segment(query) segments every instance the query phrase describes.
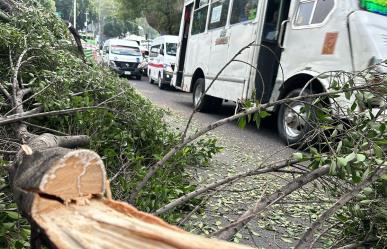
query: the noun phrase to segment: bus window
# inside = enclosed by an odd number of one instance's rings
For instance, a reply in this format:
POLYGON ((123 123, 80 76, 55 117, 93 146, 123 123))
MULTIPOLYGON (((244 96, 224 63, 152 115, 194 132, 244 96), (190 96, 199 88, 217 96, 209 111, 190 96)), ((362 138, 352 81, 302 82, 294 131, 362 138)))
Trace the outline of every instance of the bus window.
POLYGON ((255 19, 257 14, 257 10, 258 0, 242 0, 240 1, 234 1, 234 4, 233 4, 231 17, 230 24, 233 24, 246 21, 250 21, 255 19))
POLYGON ((334 0, 319 0, 317 3, 313 19, 312 20, 312 24, 315 24, 324 22, 327 17, 334 7, 334 0))
POLYGON ((195 9, 197 9, 203 6, 208 4, 209 0, 196 0, 195 9))
POLYGON ((160 49, 160 45, 155 46, 151 47, 150 57, 157 57, 160 49))
POLYGON ((276 41, 278 37, 279 25, 280 18, 279 13, 279 11, 281 7, 281 1, 279 0, 270 0, 272 1, 270 5, 268 7, 265 19, 265 23, 263 33, 263 39, 267 41, 276 41))
MULTIPOLYGON (((206 5, 201 5, 202 1, 196 3, 198 3, 198 9, 195 10, 193 19, 192 28, 191 34, 194 35, 196 34, 203 33, 205 30, 207 18, 208 8, 208 4, 206 5)), ((207 0, 207 4, 208 2, 208 0, 207 0)))
POLYGON ((222 27, 226 25, 228 13, 229 5, 229 0, 220 0, 212 2, 211 6, 211 10, 210 21, 208 27, 208 29, 213 29, 222 27))
POLYGON ((298 9, 297 19, 296 17, 295 25, 299 26, 308 25, 310 24, 311 17, 315 3, 315 1, 310 1, 308 2, 300 2, 298 9))
POLYGON ((296 26, 305 26, 307 25, 323 23, 334 8, 334 0, 311 0, 307 1, 301 1, 299 4, 297 13, 296 18, 294 24, 296 26))

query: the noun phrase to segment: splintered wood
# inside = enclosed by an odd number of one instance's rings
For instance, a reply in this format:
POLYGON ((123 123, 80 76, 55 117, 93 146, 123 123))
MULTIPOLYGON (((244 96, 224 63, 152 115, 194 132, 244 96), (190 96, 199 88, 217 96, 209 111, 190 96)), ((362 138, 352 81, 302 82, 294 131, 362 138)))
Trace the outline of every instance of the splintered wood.
POLYGON ((28 218, 37 226, 48 243, 49 247, 61 249, 148 249, 154 248, 177 249, 205 249, 209 248, 240 249, 248 247, 222 241, 202 237, 188 233, 174 226, 168 224, 156 217, 139 211, 125 203, 117 202, 105 197, 110 190, 108 185, 104 166, 102 161, 96 153, 86 150, 75 150, 59 149, 39 151, 25 157, 15 176, 15 192, 19 193, 17 200, 19 207, 28 218), (32 175, 32 169, 36 170, 36 174, 32 175))
POLYGON ((179 229, 169 225, 158 219, 149 215, 139 212, 127 205, 107 200, 91 200, 89 204, 83 206, 74 204, 67 206, 59 206, 50 212, 42 212, 36 217, 40 224, 43 224, 49 238, 58 248, 80 249, 93 248, 97 249, 102 248, 110 249, 114 248, 133 249, 148 249, 161 248, 170 249, 183 248, 187 249, 212 248, 247 248, 242 246, 216 240, 207 239, 187 233, 179 229))

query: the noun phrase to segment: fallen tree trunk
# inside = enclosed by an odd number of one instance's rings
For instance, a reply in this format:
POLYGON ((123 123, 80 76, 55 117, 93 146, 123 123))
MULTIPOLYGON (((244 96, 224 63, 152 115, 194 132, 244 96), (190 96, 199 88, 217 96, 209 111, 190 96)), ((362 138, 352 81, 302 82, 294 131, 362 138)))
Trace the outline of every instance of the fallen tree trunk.
POLYGON ((104 165, 100 157, 94 152, 87 150, 73 150, 57 146, 75 147, 80 144, 89 142, 86 136, 68 137, 59 137, 49 134, 45 134, 31 139, 28 146, 24 145, 18 155, 11 172, 12 188, 18 208, 30 222, 34 230, 31 237, 31 248, 39 248, 42 243, 51 248, 70 249, 83 248, 122 248, 126 249, 143 248, 229 248, 242 249, 247 247, 222 241, 204 238, 190 234, 174 226, 169 225, 158 218, 149 214, 140 212, 128 204, 114 201, 109 198, 109 188, 104 165))

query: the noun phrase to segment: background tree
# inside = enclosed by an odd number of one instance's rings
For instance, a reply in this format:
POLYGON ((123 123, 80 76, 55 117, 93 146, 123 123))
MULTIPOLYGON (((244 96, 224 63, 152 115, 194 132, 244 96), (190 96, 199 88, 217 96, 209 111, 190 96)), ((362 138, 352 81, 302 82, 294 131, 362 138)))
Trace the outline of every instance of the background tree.
POLYGON ((184 0, 164 0, 166 1, 150 0, 141 1, 139 0, 116 0, 121 4, 120 13, 120 17, 123 19, 134 19, 140 17, 145 17, 149 24, 161 34, 178 35, 179 30, 181 15, 184 3, 184 0))
MULTIPOLYGON (((84 24, 86 20, 86 11, 88 14, 88 23, 94 22, 98 22, 98 2, 95 0, 77 0, 77 14, 76 12, 77 20, 77 29, 79 30, 84 28, 84 24)), ((74 14, 73 1, 67 0, 55 0, 55 4, 57 13, 61 16, 61 18, 72 23, 73 21, 74 14)), ((42 0, 45 2, 46 0, 42 0)))

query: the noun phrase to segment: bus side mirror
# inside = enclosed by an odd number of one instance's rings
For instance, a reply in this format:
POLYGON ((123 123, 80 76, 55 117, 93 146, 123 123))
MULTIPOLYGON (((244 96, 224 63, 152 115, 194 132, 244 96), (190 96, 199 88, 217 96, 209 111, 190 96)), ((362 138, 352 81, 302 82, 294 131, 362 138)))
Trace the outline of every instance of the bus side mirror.
POLYGON ((160 49, 160 53, 159 51, 160 55, 162 55, 164 56, 164 49, 160 49))

